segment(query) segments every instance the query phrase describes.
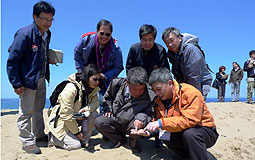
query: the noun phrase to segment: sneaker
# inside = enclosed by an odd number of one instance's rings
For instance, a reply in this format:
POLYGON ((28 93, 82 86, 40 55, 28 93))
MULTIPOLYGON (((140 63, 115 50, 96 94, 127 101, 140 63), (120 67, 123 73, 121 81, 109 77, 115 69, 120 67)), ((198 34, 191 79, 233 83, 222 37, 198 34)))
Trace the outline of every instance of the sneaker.
POLYGON ((46 135, 40 138, 36 138, 36 142, 48 142, 48 136, 46 135))
POLYGON ((41 150, 35 145, 31 145, 27 146, 23 146, 22 149, 23 150, 27 152, 25 153, 32 154, 41 154, 41 150))

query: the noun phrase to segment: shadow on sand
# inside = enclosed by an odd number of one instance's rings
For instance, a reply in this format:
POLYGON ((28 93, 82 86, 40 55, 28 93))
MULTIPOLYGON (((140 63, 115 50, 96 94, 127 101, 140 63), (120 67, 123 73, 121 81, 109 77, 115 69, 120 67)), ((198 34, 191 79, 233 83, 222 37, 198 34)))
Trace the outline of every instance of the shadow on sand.
POLYGON ((6 111, 1 110, 1 116, 10 115, 14 115, 18 114, 18 110, 14 110, 6 111))
MULTIPOLYGON (((153 146, 154 140, 150 140, 142 139, 139 142, 139 143, 142 149, 142 152, 138 154, 134 154, 138 157, 140 157, 141 160, 183 160, 183 158, 170 149, 168 148, 164 145, 164 146, 160 148, 156 148, 153 146)), ((99 151, 100 151, 100 149, 96 150, 93 148, 97 145, 101 145, 99 146, 103 149, 111 149, 112 144, 113 145, 111 141, 106 141, 101 138, 91 138, 90 141, 90 146, 84 149, 85 150, 91 153, 93 153, 99 151)), ((208 151, 208 156, 209 160, 216 160, 216 158, 209 152, 208 151)), ((131 150, 131 149, 128 143, 122 146, 125 147, 125 148, 131 150)), ((129 138, 127 138, 128 140, 129 142, 129 138)))

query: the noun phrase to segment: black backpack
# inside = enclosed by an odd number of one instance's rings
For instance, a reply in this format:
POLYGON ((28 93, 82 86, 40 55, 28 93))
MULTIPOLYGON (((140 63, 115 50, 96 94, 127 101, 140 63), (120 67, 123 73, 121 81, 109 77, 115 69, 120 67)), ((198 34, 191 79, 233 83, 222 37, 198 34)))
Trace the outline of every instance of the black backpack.
MULTIPOLYGON (((52 106, 53 108, 56 104, 57 106, 57 100, 59 95, 63 90, 68 83, 73 83, 77 90, 77 93, 75 98, 74 103, 78 100, 79 96, 79 90, 78 86, 74 83, 69 81, 70 80, 66 80, 62 81, 60 84, 59 83, 56 87, 50 97, 50 102, 51 104, 49 110, 52 106)), ((50 124, 52 122, 54 122, 54 127, 55 129, 57 124, 57 120, 60 116, 59 117, 60 108, 61 107, 59 107, 56 112, 56 116, 54 118, 50 120, 50 124)))
POLYGON ((69 81, 70 80, 65 80, 63 81, 59 84, 58 84, 52 93, 49 99, 50 101, 50 108, 55 106, 56 104, 57 106, 57 102, 59 94, 60 94, 68 83, 73 83, 75 86, 77 90, 77 93, 75 98, 74 103, 78 100, 79 96, 79 90, 78 86, 74 83, 69 81))

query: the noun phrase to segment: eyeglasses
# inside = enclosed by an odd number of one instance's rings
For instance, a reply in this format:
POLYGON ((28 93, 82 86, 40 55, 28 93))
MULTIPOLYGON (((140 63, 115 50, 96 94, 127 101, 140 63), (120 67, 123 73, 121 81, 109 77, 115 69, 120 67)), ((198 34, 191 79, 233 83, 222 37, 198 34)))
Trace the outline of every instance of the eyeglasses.
POLYGON ((111 35, 111 33, 108 33, 100 32, 100 35, 103 35, 101 36, 106 35, 108 37, 112 36, 111 35))
POLYGON ((100 79, 96 78, 93 78, 93 81, 98 81, 98 82, 102 79, 98 78, 100 79))
POLYGON ((45 17, 38 16, 42 21, 46 22, 50 22, 55 21, 52 17, 52 19, 49 19, 45 17))

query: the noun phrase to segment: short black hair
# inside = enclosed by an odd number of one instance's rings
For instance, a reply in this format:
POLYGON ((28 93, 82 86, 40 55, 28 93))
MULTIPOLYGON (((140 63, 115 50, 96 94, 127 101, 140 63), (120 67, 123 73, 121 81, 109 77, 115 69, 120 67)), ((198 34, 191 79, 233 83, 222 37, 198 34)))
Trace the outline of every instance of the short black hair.
POLYGON ((253 54, 255 54, 255 50, 251 50, 249 53, 249 57, 250 56, 253 54))
POLYGON ((113 32, 113 26, 111 22, 107 20, 101 19, 103 20, 100 20, 97 24, 97 31, 99 31, 101 26, 104 25, 106 25, 110 27, 111 32, 113 32))
POLYGON ((43 1, 40 1, 36 3, 33 7, 33 15, 36 15, 37 17, 39 16, 41 12, 48 14, 51 13, 54 17, 55 13, 55 9, 52 5, 47 2, 43 1))
POLYGON ((145 24, 139 29, 139 33, 140 41, 144 35, 151 33, 153 36, 155 41, 157 35, 157 31, 155 27, 151 25, 145 24))

